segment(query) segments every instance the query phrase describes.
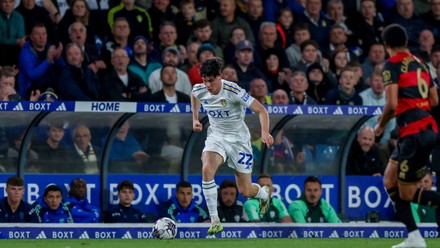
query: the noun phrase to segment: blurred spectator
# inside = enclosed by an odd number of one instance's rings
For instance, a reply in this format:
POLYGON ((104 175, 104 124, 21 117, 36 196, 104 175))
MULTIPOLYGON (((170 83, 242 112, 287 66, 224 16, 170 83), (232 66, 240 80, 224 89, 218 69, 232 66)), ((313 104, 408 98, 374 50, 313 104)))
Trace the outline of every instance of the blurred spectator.
MULTIPOLYGON (((177 33, 176 26, 174 23, 170 22, 165 22, 160 26, 159 31, 160 29, 159 35, 159 39, 158 41, 154 43, 154 48, 152 52, 151 53, 151 57, 155 60, 160 62, 165 63, 163 60, 164 56, 164 51, 169 47, 173 47, 179 49, 183 46, 178 46, 176 43, 177 37, 177 33)), ((180 55, 178 63, 179 65, 182 61, 180 55)))
POLYGON ((222 78, 228 81, 234 82, 236 83, 238 82, 238 78, 236 70, 232 65, 225 65, 222 69, 222 75, 221 73, 222 78))
POLYGON ((323 54, 326 54, 327 50, 329 46, 329 40, 331 28, 331 24, 329 20, 321 13, 322 7, 322 0, 307 0, 304 12, 300 15, 298 19, 298 23, 306 23, 309 27, 310 32, 311 34, 311 38, 317 42, 323 54))
POLYGON ((308 83, 305 73, 300 71, 298 71, 293 73, 292 77, 289 81, 290 93, 289 104, 308 105, 317 105, 317 102, 311 97, 306 93, 309 84, 308 83))
POLYGON ((431 7, 430 11, 422 15, 423 20, 430 25, 435 28, 434 34, 435 34, 436 43, 439 44, 440 42, 440 0, 430 0, 431 7))
POLYGON ((75 178, 70 183, 70 189, 68 197, 64 200, 64 204, 70 211, 74 221, 74 223, 96 223, 100 222, 100 209, 97 207, 90 204, 86 198, 87 194, 87 185, 85 180, 80 178, 75 178))
POLYGON ((66 125, 63 121, 56 120, 49 123, 47 130, 47 139, 43 142, 36 142, 31 145, 31 149, 38 153, 39 161, 29 161, 31 167, 35 166, 37 171, 43 173, 68 173, 74 168, 70 162, 69 157, 69 153, 67 148, 62 142, 64 138, 66 125))
POLYGON ((440 64, 440 45, 437 45, 433 47, 433 48, 430 55, 430 62, 426 64, 428 64, 431 76, 434 80, 440 77, 440 74, 437 74, 436 71, 438 67, 440 64))
POLYGON ((120 47, 118 47, 113 50, 111 60, 114 69, 104 78, 101 90, 101 96, 102 100, 107 101, 141 101, 148 102, 151 98, 151 92, 145 85, 140 77, 136 74, 128 70, 128 65, 130 60, 126 50, 120 47))
POLYGON ((278 55, 279 59, 279 63, 280 67, 284 67, 287 63, 287 59, 285 54, 283 50, 280 46, 276 47, 277 35, 277 31, 275 23, 269 22, 263 22, 260 27, 258 39, 259 41, 255 47, 256 53, 254 58, 254 62, 258 65, 265 65, 264 61, 265 53, 270 49, 275 50, 278 55))
POLYGON ((160 79, 163 85, 162 90, 157 92, 152 95, 152 102, 157 102, 178 103, 190 103, 190 97, 182 92, 176 90, 175 86, 177 81, 177 75, 176 68, 171 65, 165 65, 161 69, 161 77, 160 79))
POLYGON ((353 141, 347 160, 346 169, 346 175, 357 175, 380 176, 383 172, 383 167, 379 156, 379 152, 378 148, 374 145, 375 137, 373 127, 365 125, 359 129, 356 141, 353 141))
POLYGON ((305 24, 298 24, 300 25, 295 25, 293 33, 294 44, 293 42, 285 51, 288 62, 290 67, 294 67, 296 64, 300 62, 301 58, 301 44, 305 41, 310 39, 310 33, 307 25, 305 24))
POLYGON ((383 44, 379 43, 375 43, 373 44, 372 44, 369 51, 368 56, 364 61, 362 65, 362 77, 365 83, 370 81, 376 65, 383 64, 385 61, 386 53, 383 44))
POLYGON ((38 154, 34 150, 30 149, 29 150, 30 144, 22 151, 21 148, 26 129, 21 127, 17 127, 9 133, 12 143, 8 149, 7 153, 6 160, 1 162, 4 167, 6 172, 17 173, 17 167, 19 159, 19 155, 20 153, 24 154, 25 160, 38 161, 38 154))
POLYGON ((276 17, 280 10, 280 9, 284 8, 288 8, 292 10, 294 15, 295 16, 299 16, 304 10, 304 6, 302 6, 301 1, 293 0, 265 0, 263 1, 264 7, 264 16, 267 21, 271 21, 274 22, 276 21, 276 17))
MULTIPOLYGON (((377 69, 373 74, 371 80, 371 87, 358 94, 361 96, 362 100, 364 106, 384 106, 386 102, 385 88, 383 79, 382 72, 377 69)), ((387 144, 390 137, 391 132, 396 126, 396 121, 393 117, 386 126, 382 136, 378 141, 378 143, 387 144)), ((374 126, 377 122, 378 116, 370 118, 367 122, 370 126, 374 126)))
POLYGON ((277 15, 276 25, 277 29, 278 38, 277 43, 277 45, 280 44, 282 49, 286 49, 288 47, 293 43, 294 43, 294 17, 292 11, 288 8, 282 8, 277 15))
POLYGON ((15 0, 2 0, 0 3, 0 11, 2 18, 0 18, 0 66, 7 65, 17 65, 17 60, 20 50, 24 45, 26 40, 25 33, 25 27, 24 20, 21 14, 15 10, 14 11, 15 0))
POLYGON ((52 184, 52 185, 47 186, 44 192, 44 195, 39 197, 32 205, 32 211, 34 211, 38 217, 38 222, 43 223, 74 223, 74 220, 70 211, 68 207, 63 204, 63 198, 61 189, 57 185, 52 184))
POLYGON ((346 68, 346 69, 342 70, 341 75, 339 81, 339 88, 334 88, 328 91, 327 95, 325 97, 325 104, 330 105, 362 105, 362 99, 356 91, 355 88, 356 81, 355 76, 353 71, 346 68))
POLYGON ((246 39, 245 31, 241 28, 240 27, 236 27, 231 30, 231 31, 228 42, 223 50, 224 58, 226 64, 233 64, 236 60, 235 51, 236 53, 236 47, 238 43, 246 39))
POLYGON ((109 36, 109 40, 105 43, 101 52, 102 59, 103 59, 106 65, 111 65, 111 60, 112 54, 115 48, 119 47, 126 50, 128 56, 131 57, 132 55, 132 51, 129 42, 129 37, 131 33, 130 27, 128 21, 123 17, 119 17, 114 20, 113 26, 111 31, 111 35, 109 36))
POLYGON ((8 178, 6 182, 6 189, 5 189, 7 196, 1 199, 0 200, 0 223, 18 223, 35 222, 39 222, 35 212, 31 211, 31 206, 27 202, 23 201, 25 190, 24 183, 23 179, 17 176, 13 176, 8 178))
POLYGON ((174 196, 169 200, 161 204, 159 212, 159 218, 166 217, 170 218, 179 223, 192 223, 209 222, 209 216, 207 211, 197 205, 193 197, 192 185, 188 182, 182 181, 176 185, 176 192, 174 196))
POLYGON ((289 99, 287 93, 282 89, 276 89, 272 94, 272 104, 277 105, 285 105, 289 104, 289 99))
POLYGON ((262 55, 263 64, 263 68, 262 70, 267 80, 267 84, 269 92, 271 92, 275 89, 282 88, 283 86, 283 81, 280 82, 279 72, 282 71, 285 67, 283 66, 282 59, 284 55, 283 51, 277 50, 279 49, 270 48, 266 50, 265 50, 262 55))
POLYGON ((133 206, 132 202, 135 196, 134 187, 133 183, 127 180, 124 180, 118 184, 117 188, 118 192, 117 194, 119 201, 118 205, 104 212, 103 217, 103 221, 106 223, 143 223, 147 222, 147 216, 141 211, 133 206))
POLYGON ((226 45, 231 32, 234 27, 241 27, 245 31, 246 37, 251 43, 255 43, 254 36, 248 22, 241 17, 236 15, 236 6, 234 0, 219 0, 219 16, 215 17, 212 21, 213 32, 211 40, 221 48, 224 49, 226 45))
MULTIPOLYGON (((176 67, 177 75, 176 90, 177 90, 185 94, 190 95, 192 90, 191 84, 187 74, 181 70, 177 68, 179 64, 180 58, 180 52, 175 47, 171 46, 165 49, 162 54, 162 60, 164 65, 171 65, 176 67)), ((148 86, 150 91, 154 94, 162 89, 163 85, 160 79, 160 75, 161 67, 157 68, 159 69, 154 70, 151 74, 148 79, 148 86)))
POLYGON ((180 67, 183 72, 188 73, 189 69, 191 68, 198 63, 197 54, 198 49, 201 45, 201 43, 196 41, 189 41, 186 47, 187 58, 185 60, 182 66, 180 67))
POLYGON ((32 30, 33 26, 37 23, 43 23, 46 27, 48 35, 48 38, 51 44, 58 44, 58 38, 55 29, 55 25, 52 21, 47 10, 41 6, 37 5, 35 0, 20 0, 20 4, 15 10, 21 14, 24 20, 25 34, 29 36, 32 30))
POLYGON ((195 28, 196 25, 195 16, 196 13, 194 0, 181 0, 179 4, 179 11, 176 15, 176 28, 178 33, 178 37, 176 43, 182 45, 186 45, 188 40, 190 36, 193 32, 195 28))
MULTIPOLYGON (((421 223, 432 222, 436 222, 436 210, 435 208, 422 205, 414 203, 411 203, 412 213, 414 217, 415 222, 418 223, 423 222, 421 223)), ((418 187, 425 190, 431 190, 434 185, 435 185, 433 177, 433 173, 429 171, 426 174, 419 182, 418 187)))
POLYGON ((63 47, 61 43, 56 46, 48 44, 46 27, 42 24, 35 24, 29 37, 30 41, 27 41, 20 53, 19 60, 18 91, 20 95, 27 99, 31 96, 31 91, 39 89, 41 92, 50 87, 54 89, 58 93, 57 86, 61 69, 65 67, 65 63, 61 56, 62 55, 63 47))
MULTIPOLYGON (((270 199, 270 205, 268 210, 263 216, 260 212, 260 205, 258 199, 254 198, 249 199, 244 203, 244 208, 249 218, 249 222, 275 222, 288 223, 292 221, 283 202, 279 199, 271 196, 270 199)), ((272 195, 274 189, 271 175, 265 174, 261 174, 258 176, 257 183, 261 186, 265 186, 269 187, 270 191, 269 195, 272 195)))
POLYGON ((96 28, 95 25, 95 19, 92 15, 88 6, 86 0, 72 0, 70 3, 70 8, 66 12, 57 27, 58 35, 59 38, 64 45, 68 45, 66 44, 69 43, 69 34, 68 30, 70 25, 75 22, 79 22, 83 24, 86 28, 87 33, 86 34, 86 42, 95 45, 96 28))
POLYGON ((277 134, 274 140, 274 143, 271 148, 271 159, 270 170, 277 174, 293 173, 294 174, 303 173, 305 170, 304 152, 297 149, 291 140, 284 135, 284 129, 280 129, 277 134))
POLYGON ((201 44, 206 43, 208 43, 214 47, 214 51, 217 56, 222 57, 223 57, 223 50, 216 44, 211 41, 212 32, 212 26, 210 21, 205 19, 204 19, 197 21, 195 24, 194 30, 192 36, 183 44, 186 44, 191 41, 195 41, 201 43, 201 44))
POLYGON ((201 64, 202 64, 208 59, 212 58, 216 55, 214 49, 214 47, 209 43, 202 43, 197 52, 197 55, 198 63, 191 67, 189 71, 188 72, 188 77, 190 80, 192 86, 203 83, 202 77, 201 76, 199 72, 201 64))
POLYGON ((128 69, 141 78, 145 86, 148 86, 148 79, 151 74, 155 69, 158 63, 158 62, 153 60, 149 55, 149 49, 148 51, 149 44, 148 40, 143 36, 138 36, 133 39, 132 45, 133 57, 130 62, 128 69))
MULTIPOLYGON (((148 10, 149 16, 150 14, 151 22, 153 27, 160 27, 164 22, 168 22, 175 23, 175 19, 176 17, 170 5, 170 0, 152 0, 152 6, 148 10)), ((160 29, 154 28, 153 31, 153 41, 158 42, 159 40, 159 33, 160 29)))
POLYGON ((74 22, 69 26, 68 30, 70 42, 77 44, 81 49, 83 53, 84 58, 82 63, 84 67, 88 67, 95 73, 104 73, 104 70, 107 69, 107 66, 100 56, 100 51, 98 51, 96 46, 93 44, 86 43, 86 39, 87 31, 86 27, 80 22, 74 22))
POLYGON ((418 40, 418 47, 413 49, 412 53, 423 60, 425 62, 429 62, 430 60, 430 55, 433 47, 435 43, 435 39, 433 34, 431 30, 425 28, 420 32, 418 40))
POLYGON ((361 62, 368 54, 371 46, 376 43, 382 43, 381 34, 384 27, 384 21, 382 15, 377 11, 376 4, 376 0, 364 0, 360 2, 360 15, 359 19, 355 21, 353 31, 354 31, 362 50, 361 62))
MULTIPOLYGON (((3 66, 0 70, 0 100, 3 101, 20 101, 25 99, 15 91, 15 78, 17 73, 16 69, 10 66, 3 66)), ((34 90, 36 91, 31 91, 30 101, 37 101, 40 96, 40 91, 38 90, 34 90)))
POLYGON ((57 94, 56 95, 53 89, 49 87, 43 92, 41 94, 39 98, 39 101, 46 102, 52 102, 60 100, 57 94))
POLYGON ((347 37, 348 39, 348 37, 353 35, 352 31, 347 23, 347 18, 345 15, 344 8, 344 4, 342 0, 328 0, 327 3, 326 10, 327 8, 327 17, 330 21, 330 25, 334 27, 336 25, 342 28, 347 37))
POLYGON ((92 136, 89 128, 83 124, 78 124, 73 130, 73 142, 74 140, 72 155, 71 157, 75 164, 76 169, 76 173, 85 174, 99 174, 100 170, 100 155, 101 155, 99 147, 91 145, 91 140, 92 136))
POLYGON ((250 83, 249 94, 253 97, 259 102, 264 105, 267 104, 272 104, 272 102, 271 98, 268 94, 268 88, 266 82, 261 78, 254 78, 250 83))
MULTIPOLYGON (((249 91, 250 86, 250 82, 255 78, 264 78, 264 74, 260 70, 253 62, 253 54, 254 48, 252 44, 249 40, 244 40, 239 42, 236 46, 236 50, 235 54, 236 58, 236 62, 233 64, 237 72, 238 80, 239 78, 238 85, 247 91, 249 91)), ((230 1, 226 0, 224 1, 230 1)))
POLYGON ((61 0, 58 2, 59 1, 54 2, 50 1, 42 1, 39 3, 37 4, 45 8, 49 13, 49 15, 53 23, 56 25, 60 22, 65 12, 68 7, 68 5, 67 1, 61 0), (61 2, 63 6, 62 7, 62 12, 61 9, 59 7, 59 2, 61 2))
POLYGON ((394 24, 398 24, 405 28, 408 35, 408 43, 407 45, 410 50, 412 50, 418 46, 418 41, 420 33, 423 29, 427 27, 431 29, 428 24, 424 22, 422 18, 415 14, 414 9, 414 4, 413 0, 396 0, 396 5, 395 7, 396 11, 391 16, 387 18, 389 24, 393 23, 394 24))
POLYGON ((246 12, 243 16, 249 25, 252 32, 254 38, 259 36, 260 29, 261 25, 264 21, 263 10, 263 1, 261 0, 249 0, 245 3, 247 10, 247 14, 246 12))
POLYGON ((219 216, 221 222, 233 222, 237 223, 242 222, 247 222, 248 218, 244 210, 243 205, 241 201, 237 200, 238 194, 238 190, 237 186, 235 182, 231 180, 223 180, 219 188, 219 198, 218 200, 219 204, 217 208, 219 216))
POLYGON ((327 74, 324 73, 322 66, 318 63, 312 63, 307 69, 306 75, 308 82, 307 94, 315 100, 319 104, 324 104, 326 100, 326 96, 329 91, 336 87, 327 77, 327 74))
POLYGON ((348 51, 344 48, 340 49, 342 50, 334 50, 330 58, 330 69, 337 79, 339 79, 341 71, 345 68, 348 63, 347 52, 348 51))
POLYGON ((60 91, 61 98, 66 101, 96 101, 99 99, 100 83, 98 75, 91 69, 83 65, 84 57, 83 51, 76 43, 69 43, 66 48, 66 59, 67 65, 62 71, 58 83, 58 87, 60 91))
POLYGON ((135 5, 135 0, 121 0, 120 4, 110 9, 108 13, 107 20, 110 28, 113 28, 114 22, 117 19, 121 17, 125 18, 129 24, 130 28, 130 35, 128 39, 130 43, 134 37, 141 35, 148 39, 152 39, 153 28, 152 21, 149 14, 146 10, 139 6, 135 5))
POLYGON ((131 173, 135 172, 138 173, 144 169, 144 163, 149 159, 149 155, 145 153, 139 143, 133 135, 129 133, 130 123, 127 121, 120 126, 115 138, 112 144, 110 151, 109 161, 110 161, 109 167, 109 171, 113 173, 131 173))
POLYGON ((318 177, 310 176, 305 179, 304 184, 304 191, 298 199, 289 204, 288 211, 290 216, 295 223, 340 223, 341 221, 333 208, 325 199, 321 198, 322 194, 322 184, 318 177))
MULTIPOLYGON (((317 43, 313 40, 308 40, 303 42, 302 42, 300 47, 301 51, 301 58, 299 62, 298 60, 298 63, 294 65, 293 66, 294 71, 299 70, 305 72, 307 71, 307 67, 312 64, 315 63, 321 63, 321 58, 319 54, 319 47, 317 43)), ((326 71, 324 67, 323 69, 325 71, 326 71)))
POLYGON ((333 26, 332 27, 330 33, 330 43, 329 48, 325 51, 327 51, 326 58, 330 58, 332 53, 337 50, 344 50, 348 61, 356 61, 358 60, 358 56, 348 48, 346 44, 348 39, 347 35, 344 30, 342 26, 341 26, 337 24, 333 26))
MULTIPOLYGON (((362 65, 357 61, 349 61, 347 64, 346 69, 353 71, 354 73, 355 88, 358 93, 361 92, 369 87, 364 80, 363 77, 362 65)), ((380 66, 380 64, 379 64, 375 66, 380 66)))

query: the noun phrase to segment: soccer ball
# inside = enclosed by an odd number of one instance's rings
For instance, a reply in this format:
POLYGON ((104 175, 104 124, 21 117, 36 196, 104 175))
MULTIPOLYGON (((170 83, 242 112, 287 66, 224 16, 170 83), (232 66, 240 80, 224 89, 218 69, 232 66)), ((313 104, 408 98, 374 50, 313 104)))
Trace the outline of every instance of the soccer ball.
POLYGON ((174 239, 177 233, 177 228, 176 224, 172 219, 165 217, 159 219, 153 224, 152 233, 153 237, 159 239, 174 239))

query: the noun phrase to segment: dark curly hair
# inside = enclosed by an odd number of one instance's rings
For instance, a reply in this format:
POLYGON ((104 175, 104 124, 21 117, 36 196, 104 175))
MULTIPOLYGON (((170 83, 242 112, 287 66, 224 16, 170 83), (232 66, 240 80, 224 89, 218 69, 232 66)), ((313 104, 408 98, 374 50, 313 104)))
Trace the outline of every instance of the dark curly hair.
POLYGON ((408 40, 408 36, 406 31, 401 25, 397 24, 392 24, 388 26, 387 26, 382 33, 382 38, 385 44, 389 46, 391 48, 405 47, 407 44, 408 40))
POLYGON ((203 77, 215 77, 221 75, 221 71, 224 63, 223 64, 223 60, 219 57, 212 57, 214 58, 207 59, 201 66, 199 71, 202 78, 203 77))

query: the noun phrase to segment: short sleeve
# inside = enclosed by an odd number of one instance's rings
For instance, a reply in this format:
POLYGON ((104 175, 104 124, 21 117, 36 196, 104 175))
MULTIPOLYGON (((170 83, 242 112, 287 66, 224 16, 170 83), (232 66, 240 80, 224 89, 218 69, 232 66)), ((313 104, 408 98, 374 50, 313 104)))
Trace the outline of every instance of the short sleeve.
POLYGON ((390 84, 397 83, 398 83, 400 75, 400 72, 398 64, 392 63, 388 61, 384 65, 382 73, 385 86, 390 84))

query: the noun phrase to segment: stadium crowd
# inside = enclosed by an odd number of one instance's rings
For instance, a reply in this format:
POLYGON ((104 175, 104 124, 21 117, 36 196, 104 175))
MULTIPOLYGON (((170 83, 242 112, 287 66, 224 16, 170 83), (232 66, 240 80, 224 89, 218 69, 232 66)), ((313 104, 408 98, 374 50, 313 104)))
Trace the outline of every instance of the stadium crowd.
MULTIPOLYGON (((302 0, 180 0, 124 0, 118 1, 72 0, 43 1, 29 0, 0 0, 0 95, 2 101, 122 101, 179 103, 189 102, 192 86, 203 82, 198 70, 206 59, 218 56, 225 60, 222 78, 235 82, 262 104, 349 105, 382 106, 385 102, 382 67, 387 57, 381 38, 381 32, 388 24, 397 23, 405 27, 408 34, 410 51, 429 65, 433 81, 438 85, 440 72, 440 0, 302 0)), ((26 154, 29 172, 61 172, 80 167, 51 168, 49 163, 63 160, 67 156, 84 165, 78 173, 94 174, 99 172, 100 147, 94 145, 88 126, 79 125, 74 128, 72 149, 63 148, 64 123, 53 123, 48 127, 46 140, 33 144, 26 154)), ((118 189, 120 199, 126 197, 127 203, 107 215, 102 215, 83 202, 85 196, 71 191, 67 200, 62 200, 60 188, 50 187, 37 202, 38 216, 29 215, 30 222, 82 222, 75 219, 75 204, 82 204, 96 214, 81 217, 90 221, 127 222, 119 213, 125 211, 138 217, 135 221, 146 221, 149 217, 129 208, 133 192, 133 185, 126 181, 118 189), (48 207, 59 212, 61 217, 54 219, 43 212, 48 207)), ((366 175, 382 175, 394 138, 395 122, 390 122, 382 138, 373 145, 374 135, 368 127, 362 128, 353 144, 353 153, 347 166, 347 174, 366 175), (375 162, 373 170, 370 164, 371 160, 375 162)), ((319 151, 319 147, 308 144, 296 144, 280 131, 272 148, 272 165, 276 173, 301 173, 308 165, 310 153, 319 151), (291 163, 292 167, 278 166, 291 163)), ((119 164, 113 171, 124 173, 139 169, 148 160, 159 159, 145 152, 139 141, 129 135, 129 123, 120 127, 110 164, 119 164)), ((178 184, 176 196, 168 203, 182 222, 196 219, 205 222, 207 215, 192 203, 191 184, 178 184), (197 218, 188 213, 180 215, 179 210, 185 212, 189 207, 198 213, 197 218)), ((237 218, 227 207, 241 208, 223 201, 222 220, 249 221, 266 221, 268 216, 252 215, 252 202, 245 204, 237 218)), ((277 216, 269 221, 299 221, 298 211, 278 205, 274 207, 277 216)), ((259 160, 258 152, 261 148, 261 137, 253 137, 254 159, 259 160)), ((173 149, 182 148, 181 142, 170 136, 167 144, 173 149)), ((72 183, 72 188, 81 187, 81 179, 72 183)), ((439 123, 440 115, 436 108, 433 113, 439 123)), ((14 137, 18 142, 23 134, 18 132, 14 137)), ((308 216, 309 220, 324 221, 314 216, 308 216)), ((22 182, 13 182, 12 186, 23 186, 22 182)), ((340 221, 328 210, 335 222, 340 221)), ((270 176, 262 179, 272 182, 270 176)))

